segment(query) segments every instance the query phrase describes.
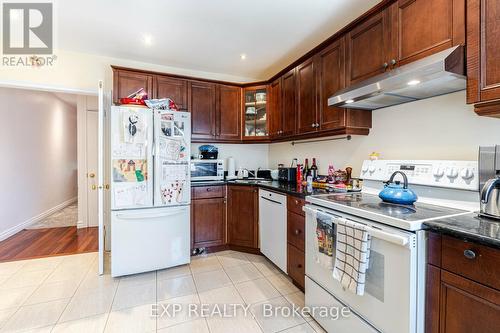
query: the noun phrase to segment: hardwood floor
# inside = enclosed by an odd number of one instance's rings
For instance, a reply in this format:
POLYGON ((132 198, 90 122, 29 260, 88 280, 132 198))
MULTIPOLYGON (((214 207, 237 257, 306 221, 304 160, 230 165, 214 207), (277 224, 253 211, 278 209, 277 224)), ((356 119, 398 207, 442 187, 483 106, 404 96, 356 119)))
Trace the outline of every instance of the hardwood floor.
POLYGON ((89 252, 94 252, 98 250, 98 227, 93 227, 78 229, 75 227, 60 227, 56 228, 36 229, 25 229, 3 241, 0 242, 0 262, 44 257, 60 255, 65 255, 89 252))

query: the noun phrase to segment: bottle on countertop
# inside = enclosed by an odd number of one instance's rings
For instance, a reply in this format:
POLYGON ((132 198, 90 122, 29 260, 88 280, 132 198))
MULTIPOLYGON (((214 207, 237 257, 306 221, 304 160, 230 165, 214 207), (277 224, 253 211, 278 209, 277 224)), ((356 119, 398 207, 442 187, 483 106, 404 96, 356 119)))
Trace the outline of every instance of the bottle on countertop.
POLYGON ((334 172, 335 174, 335 169, 333 165, 331 163, 328 168, 328 183, 334 183, 335 181, 335 177, 334 172))
POLYGON ((306 157, 304 164, 303 175, 303 179, 307 179, 308 175, 309 177, 310 172, 309 163, 307 158, 306 157))
POLYGON ((302 165, 301 164, 297 164, 296 178, 296 182, 297 184, 301 184, 303 180, 302 167, 302 165))
POLYGON ((318 168, 316 164, 316 158, 313 158, 312 161, 312 165, 310 171, 310 173, 312 177, 313 181, 317 180, 318 176, 318 168))
POLYGON ((351 183, 352 173, 352 167, 346 167, 346 185, 349 185, 351 183))

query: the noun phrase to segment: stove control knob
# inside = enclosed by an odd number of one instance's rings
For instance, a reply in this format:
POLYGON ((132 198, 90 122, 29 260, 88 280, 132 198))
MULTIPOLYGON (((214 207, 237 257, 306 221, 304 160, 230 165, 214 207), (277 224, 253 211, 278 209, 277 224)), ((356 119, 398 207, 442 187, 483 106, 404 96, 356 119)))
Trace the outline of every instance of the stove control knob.
POLYGON ((438 168, 434 169, 433 174, 435 178, 440 178, 444 176, 444 169, 441 167, 436 167, 438 168))
POLYGON ((369 171, 370 173, 374 173, 376 171, 376 167, 374 165, 370 165, 369 167, 369 171))
POLYGON ((462 169, 460 176, 465 180, 468 180, 474 177, 474 171, 469 167, 465 167, 467 168, 462 169))
POLYGON ((363 163, 362 169, 362 173, 366 173, 367 172, 369 168, 368 165, 364 164, 363 163))
POLYGON ((446 175, 450 180, 458 177, 458 172, 457 168, 453 167, 449 167, 447 170, 446 175))

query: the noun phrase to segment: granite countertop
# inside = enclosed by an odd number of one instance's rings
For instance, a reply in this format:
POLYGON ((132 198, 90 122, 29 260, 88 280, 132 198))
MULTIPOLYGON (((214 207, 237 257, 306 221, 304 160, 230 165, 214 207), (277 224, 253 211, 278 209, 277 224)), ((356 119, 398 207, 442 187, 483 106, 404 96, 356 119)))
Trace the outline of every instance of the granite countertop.
POLYGON ((490 246, 500 248, 500 220, 482 217, 475 213, 471 213, 469 214, 463 215, 425 222, 424 225, 429 229, 440 233, 490 246))
POLYGON ((295 196, 304 198, 305 196, 317 194, 325 194, 330 193, 323 189, 318 189, 314 188, 312 191, 308 191, 307 186, 303 186, 292 183, 284 183, 277 181, 267 182, 263 183, 259 183, 227 181, 201 181, 199 182, 192 182, 191 185, 192 187, 203 186, 210 186, 223 185, 225 184, 230 185, 253 186, 265 189, 272 190, 283 193, 289 194, 295 196))

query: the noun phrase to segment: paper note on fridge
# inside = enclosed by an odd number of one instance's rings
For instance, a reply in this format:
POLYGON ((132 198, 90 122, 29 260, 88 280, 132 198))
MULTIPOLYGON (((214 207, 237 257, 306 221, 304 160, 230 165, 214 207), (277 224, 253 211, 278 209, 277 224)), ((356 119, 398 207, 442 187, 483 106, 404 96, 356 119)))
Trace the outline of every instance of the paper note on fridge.
POLYGON ((147 128, 143 114, 134 110, 125 110, 122 115, 122 124, 123 142, 128 143, 134 143, 136 144, 141 143, 145 143, 146 139, 147 128))
POLYGON ((122 182, 143 182, 147 179, 148 175, 148 171, 147 160, 143 159, 114 159, 113 162, 113 182, 121 183, 122 182))
POLYGON ((148 193, 146 184, 139 184, 141 185, 123 186, 119 187, 115 187, 114 191, 114 195, 115 207, 123 207, 138 206, 145 205, 146 203, 148 193))
POLYGON ((188 169, 187 171, 188 166, 184 164, 169 164, 164 162, 163 164, 162 162, 161 173, 161 183, 163 183, 175 181, 185 181, 187 177, 187 175, 188 169))
POLYGON ((161 137, 159 141, 159 156, 164 159, 171 161, 178 161, 185 158, 187 149, 186 148, 186 142, 182 139, 168 139, 161 137))

